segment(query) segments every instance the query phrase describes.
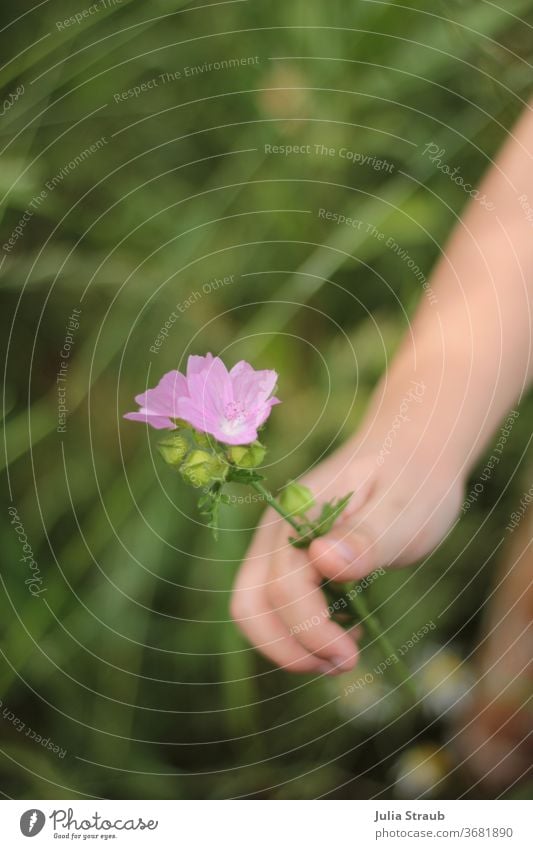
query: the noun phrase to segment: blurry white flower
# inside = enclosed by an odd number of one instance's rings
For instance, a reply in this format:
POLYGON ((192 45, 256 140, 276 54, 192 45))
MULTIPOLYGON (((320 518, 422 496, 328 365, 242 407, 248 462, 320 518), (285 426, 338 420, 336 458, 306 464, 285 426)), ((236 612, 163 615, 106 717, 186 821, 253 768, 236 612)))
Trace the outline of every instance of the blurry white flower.
POLYGON ((468 666, 458 653, 451 648, 432 645, 423 652, 419 667, 416 673, 416 680, 424 706, 432 715, 440 716, 446 713, 456 713, 459 709, 463 709, 469 698, 474 679, 468 666))
POLYGON ((343 718, 353 722, 377 725, 383 724, 392 718, 398 711, 401 706, 393 691, 389 689, 382 677, 366 670, 359 664, 355 670, 349 673, 329 679, 328 684, 333 696, 337 696, 336 706, 339 713, 343 718))
POLYGON ((393 775, 395 782, 395 795, 399 798, 411 799, 423 796, 425 797, 442 796, 450 765, 449 757, 444 749, 439 749, 436 745, 429 743, 411 747, 401 754, 393 768, 393 775))

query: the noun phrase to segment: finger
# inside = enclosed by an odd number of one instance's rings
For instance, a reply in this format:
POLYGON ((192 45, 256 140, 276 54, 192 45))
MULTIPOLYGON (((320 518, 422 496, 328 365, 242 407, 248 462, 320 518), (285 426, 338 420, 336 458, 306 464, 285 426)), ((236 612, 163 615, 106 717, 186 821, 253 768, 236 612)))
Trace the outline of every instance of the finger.
POLYGON ((306 650, 298 640, 290 634, 288 628, 272 608, 267 598, 266 587, 268 580, 269 558, 256 552, 264 549, 265 528, 261 528, 256 535, 253 545, 246 560, 241 567, 234 589, 231 607, 231 614, 242 632, 259 651, 272 662, 289 671, 304 673, 331 673, 330 665, 306 650))
POLYGON ((232 615, 242 632, 253 645, 269 660, 281 668, 294 673, 315 673, 328 674, 334 671, 333 666, 325 660, 317 657, 304 649, 302 645, 290 634, 286 626, 274 611, 266 609, 262 606, 250 605, 245 601, 248 613, 244 616, 240 615, 238 606, 232 615))
POLYGON ((310 563, 306 552, 289 548, 279 554, 272 572, 272 578, 267 588, 267 595, 280 618, 285 624, 290 634, 295 637, 305 650, 327 661, 340 672, 352 669, 357 662, 358 652, 355 642, 342 627, 330 619, 327 601, 319 586, 321 577, 310 563))
POLYGON ((328 535, 314 540, 310 547, 309 552, 313 565, 322 576, 336 581, 359 580, 381 566, 393 565, 400 561, 411 535, 415 530, 412 526, 412 517, 402 511, 401 507, 391 500, 374 498, 367 503, 363 512, 337 524, 328 535))

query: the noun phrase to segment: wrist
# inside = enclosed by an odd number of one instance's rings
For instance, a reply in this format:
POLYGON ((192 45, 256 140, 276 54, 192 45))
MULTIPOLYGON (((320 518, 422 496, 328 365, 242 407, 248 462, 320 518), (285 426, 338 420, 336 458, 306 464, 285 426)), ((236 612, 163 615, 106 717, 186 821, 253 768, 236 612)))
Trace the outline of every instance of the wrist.
POLYGON ((354 444, 359 452, 374 455, 378 466, 391 461, 404 467, 411 463, 418 467, 421 463, 443 478, 465 480, 471 465, 469 450, 473 442, 464 431, 458 439, 457 430, 463 430, 461 402, 454 383, 441 379, 428 360, 423 367, 415 369, 402 362, 395 362, 393 367, 382 379, 376 388, 361 427, 354 438, 354 444))

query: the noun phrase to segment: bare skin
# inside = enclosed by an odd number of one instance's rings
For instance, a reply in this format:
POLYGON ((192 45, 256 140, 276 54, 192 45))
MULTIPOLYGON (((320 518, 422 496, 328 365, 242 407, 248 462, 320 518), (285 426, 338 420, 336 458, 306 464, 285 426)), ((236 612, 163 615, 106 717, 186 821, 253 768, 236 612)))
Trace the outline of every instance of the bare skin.
POLYGON ((533 211, 533 106, 529 105, 479 188, 494 205, 493 211, 473 199, 457 226, 429 282, 437 302, 423 297, 406 338, 376 389, 360 430, 339 450, 304 478, 320 502, 355 490, 350 506, 329 535, 313 542, 308 551, 295 550, 287 543, 288 527, 273 511, 267 509, 236 579, 231 614, 250 642, 274 663, 291 672, 334 674, 352 669, 358 660, 357 633, 349 633, 323 614, 328 605, 320 588, 321 580, 354 581, 380 567, 410 566, 438 546, 458 516, 469 471, 486 448, 500 421, 528 386, 532 373, 533 222, 528 220, 527 203, 533 211), (390 439, 391 425, 402 410, 403 419, 390 439), (315 622, 319 623, 305 629, 298 626, 307 621, 315 622))

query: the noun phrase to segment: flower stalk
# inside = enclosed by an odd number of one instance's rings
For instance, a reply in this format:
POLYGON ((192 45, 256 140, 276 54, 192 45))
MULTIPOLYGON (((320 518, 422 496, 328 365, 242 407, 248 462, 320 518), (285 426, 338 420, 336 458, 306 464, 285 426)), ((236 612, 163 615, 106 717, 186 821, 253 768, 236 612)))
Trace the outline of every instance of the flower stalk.
POLYGON ((302 536, 302 527, 282 506, 279 502, 261 483, 262 482, 256 480, 251 483, 253 487, 278 514, 290 524, 300 537, 302 536))
MULTIPOLYGON (((143 422, 158 430, 167 430, 167 435, 158 445, 161 456, 170 467, 179 472, 185 482, 202 492, 198 504, 202 515, 216 536, 219 524, 220 505, 232 503, 224 491, 226 484, 237 483, 252 486, 297 534, 288 541, 296 548, 308 548, 313 540, 328 534, 348 504, 352 494, 322 504, 317 518, 309 519, 308 512, 315 504, 313 494, 304 484, 292 482, 283 488, 279 498, 274 497, 262 483, 264 479, 258 470, 262 464, 267 449, 258 441, 258 433, 279 401, 273 394, 278 374, 272 370, 256 371, 247 361, 240 361, 229 371, 220 358, 208 355, 188 357, 186 374, 176 371, 169 372, 162 377, 158 385, 136 396, 139 410, 125 414, 126 419, 143 422)), ((361 593, 350 593, 350 602, 356 618, 365 625, 388 658, 394 657, 399 680, 416 702, 417 696, 411 681, 409 671, 398 656, 375 616, 370 613, 361 593)))
POLYGON ((386 634, 382 629, 376 616, 370 612, 362 593, 356 593, 354 597, 350 597, 350 602, 353 610, 360 622, 367 627, 368 631, 373 637, 382 650, 386 659, 395 657, 396 660, 393 667, 395 671, 399 687, 404 689, 406 693, 409 693, 409 698, 416 704, 418 701, 418 695, 413 683, 409 668, 397 654, 392 644, 386 634))

